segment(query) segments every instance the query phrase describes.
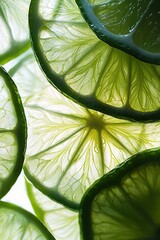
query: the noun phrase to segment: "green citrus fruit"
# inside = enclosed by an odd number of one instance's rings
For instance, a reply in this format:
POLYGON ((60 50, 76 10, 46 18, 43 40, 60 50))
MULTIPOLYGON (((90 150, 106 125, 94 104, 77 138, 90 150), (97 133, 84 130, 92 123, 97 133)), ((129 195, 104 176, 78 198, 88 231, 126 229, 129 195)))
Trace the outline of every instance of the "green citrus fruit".
POLYGON ((0 202, 0 239, 9 240, 53 240, 55 239, 44 226, 36 217, 27 211, 15 205, 8 203, 4 202, 0 202))
POLYGON ((14 71, 14 67, 10 71, 21 93, 28 123, 28 145, 24 167, 25 173, 27 177, 36 187, 51 198, 73 209, 78 209, 79 204, 83 195, 90 185, 104 174, 109 171, 122 161, 134 154, 147 148, 151 148, 159 146, 159 135, 160 127, 158 122, 143 124, 114 118, 95 111, 84 108, 62 95, 51 86, 43 76, 32 56, 27 59, 21 60, 21 67, 18 69, 16 64, 17 71, 14 71), (24 72, 24 69, 27 65, 31 71, 24 72), (40 81, 39 89, 36 87, 40 81), (26 86, 28 90, 25 92, 26 86), (23 84, 25 82, 28 84, 23 84))
POLYGON ((16 57, 29 48, 30 44, 29 38, 28 23, 28 12, 30 1, 31 0, 12 0, 14 1, 6 0, 2 0, 0 4, 0 30, 1 28, 0 35, 1 42, 0 47, 0 63, 1 65, 16 57))
POLYGON ((24 159, 25 152, 26 146, 26 139, 27 135, 26 130, 26 122, 23 108, 21 102, 21 100, 16 87, 14 83, 10 77, 4 69, 0 67, 0 198, 4 196, 9 190, 12 186, 21 172, 24 159))
POLYGON ((81 232, 84 240, 127 240, 158 240, 160 237, 160 207, 159 203, 160 199, 160 149, 153 149, 155 150, 143 152, 138 154, 119 166, 115 169, 104 176, 104 177, 97 181, 86 194, 81 204, 82 209, 80 214, 81 232))
POLYGON ((27 51, 19 57, 15 59, 12 65, 9 63, 5 65, 5 68, 7 68, 9 74, 14 80, 14 81, 18 88, 23 104, 24 106, 26 100, 36 93, 40 91, 45 87, 51 85, 45 79, 43 73, 41 72, 33 54, 33 53, 30 48, 28 51, 27 51), (24 81, 21 80, 24 79, 24 81))
POLYGON ((160 74, 160 66, 146 63, 138 60, 130 55, 111 47, 99 39, 97 37, 82 17, 78 8, 74 0, 50 0, 49 3, 42 0, 32 0, 30 5, 29 22, 33 48, 42 68, 50 82, 53 85, 61 92, 68 96, 72 99, 86 107, 120 118, 141 121, 154 121, 160 119, 160 86, 159 82, 160 74))
POLYGON ((160 23, 160 2, 156 0, 146 0, 144 1, 140 0, 136 1, 130 0, 121 0, 123 1, 115 0, 76 0, 77 3, 82 13, 89 25, 96 34, 100 39, 114 47, 118 48, 130 54, 143 61, 155 64, 160 64, 160 31, 159 27, 160 23))
POLYGON ((33 208, 37 216, 43 223, 51 233, 55 236, 56 240, 62 240, 66 239, 73 240, 80 240, 80 231, 78 219, 78 212, 69 209, 60 204, 57 203, 49 198, 37 189, 31 184, 27 181, 26 182, 27 192, 33 208))

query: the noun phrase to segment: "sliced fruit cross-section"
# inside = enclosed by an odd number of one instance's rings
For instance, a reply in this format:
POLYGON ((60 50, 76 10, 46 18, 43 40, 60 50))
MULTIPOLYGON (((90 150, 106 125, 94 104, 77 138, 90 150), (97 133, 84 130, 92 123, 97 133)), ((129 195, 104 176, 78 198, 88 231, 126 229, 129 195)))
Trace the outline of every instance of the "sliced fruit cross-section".
POLYGON ((134 56, 143 61, 156 64, 160 64, 160 31, 159 27, 160 23, 160 4, 159 0, 140 0, 136 1, 130 0, 121 0, 123 1, 115 0, 76 0, 77 3, 82 13, 89 25, 96 34, 100 39, 114 47, 118 48, 134 56))
POLYGON ((38 217, 57 240, 62 240, 66 239, 73 240, 80 240, 80 231, 78 219, 78 213, 77 211, 73 211, 56 202, 49 198, 37 189, 30 183, 27 180, 26 183, 28 196, 31 202, 33 208, 35 212, 38 217))
POLYGON ((11 240, 55 240, 54 238, 39 220, 33 215, 27 211, 15 205, 8 203, 4 202, 0 202, 0 239, 11 240))
POLYGON ((81 205, 82 209, 80 214, 81 228, 81 232, 84 240, 124 240, 158 240, 160 237, 160 207, 159 203, 160 199, 160 149, 153 149, 155 150, 143 152, 134 156, 123 164, 122 164, 99 180, 88 190, 83 199, 81 205))
POLYGON ((34 185, 45 194, 54 199, 71 208, 77 209, 83 195, 89 186, 95 181, 118 164, 139 151, 159 145, 160 137, 159 130, 160 132, 159 122, 143 124, 114 118, 95 111, 89 110, 80 106, 62 95, 46 82, 32 57, 21 61, 21 67, 14 73, 14 68, 10 71, 18 86, 24 100, 25 111, 27 116, 29 136, 28 139, 28 145, 25 164, 24 166, 25 174, 34 185), (26 85, 21 82, 22 79, 27 82, 28 96, 24 96, 26 85), (31 71, 24 75, 24 66, 30 66, 31 71), (39 90, 35 87, 36 92, 33 90, 37 83, 41 80, 39 90))
POLYGON ((160 76, 160 66, 146 63, 136 59, 130 55, 111 47, 99 39, 96 36, 82 17, 79 9, 74 0, 51 0, 46 2, 45 0, 32 0, 30 5, 29 22, 33 47, 42 68, 50 82, 53 85, 63 93, 77 102, 87 107, 115 117, 139 121, 154 121, 160 119, 160 86, 159 82, 160 76))
POLYGON ((149 147, 159 146, 160 127, 159 122, 147 124, 130 122, 125 120, 121 120, 93 111, 84 108, 76 104, 59 93, 51 85, 28 99, 25 103, 25 109, 28 121, 29 133, 27 155, 24 167, 25 174, 34 185, 50 197, 72 208, 77 208, 83 194, 91 184, 105 173, 115 167, 118 163, 123 161, 128 157, 136 153, 149 147))
POLYGON ((26 147, 26 139, 27 135, 26 130, 26 122, 23 108, 21 102, 21 100, 16 87, 9 75, 5 72, 3 68, 0 68, 0 198, 4 196, 9 190, 16 180, 20 173, 22 169, 24 158, 25 151, 26 147))
POLYGON ((0 37, 1 41, 0 48, 0 63, 1 65, 5 63, 19 55, 23 52, 30 47, 29 35, 28 24, 28 12, 30 1, 31 0, 14 0, 12 1, 8 0, 4 0, 0 2, 0 37))

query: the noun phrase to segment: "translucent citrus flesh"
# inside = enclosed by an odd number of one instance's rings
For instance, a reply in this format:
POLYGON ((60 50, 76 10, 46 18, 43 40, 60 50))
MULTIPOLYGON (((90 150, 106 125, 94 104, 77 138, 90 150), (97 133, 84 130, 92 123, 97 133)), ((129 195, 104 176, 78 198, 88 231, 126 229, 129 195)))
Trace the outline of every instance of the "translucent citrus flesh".
POLYGON ((51 83, 63 93, 86 107, 120 118, 141 121, 153 121, 160 118, 159 94, 160 90, 159 78, 160 74, 160 66, 145 63, 140 61, 129 55, 109 46, 100 40, 92 31, 82 17, 76 4, 73 0, 69 1, 65 0, 51 0, 49 1, 40 0, 31 2, 30 13, 30 30, 34 49, 43 70, 51 83))
POLYGON ((134 56, 143 61, 151 63, 160 64, 160 33, 159 29, 160 19, 160 13, 159 15, 160 6, 159 1, 155 0, 136 1, 128 0, 119 1, 119 0, 104 1, 104 0, 99 1, 87 0, 76 0, 84 16, 92 29, 97 35, 101 39, 112 46, 116 47, 134 56))
POLYGON ((33 240, 37 239, 46 240, 54 240, 54 238, 42 224, 35 216, 23 209, 15 205, 3 202, 0 202, 0 220, 1 218, 0 227, 0 237, 1 239, 10 240, 29 240, 27 239, 33 240))
POLYGON ((0 198, 4 196, 9 190, 14 183, 21 172, 24 159, 25 150, 26 146, 26 122, 24 112, 18 92, 16 87, 14 83, 7 73, 5 72, 3 68, 0 68, 0 93, 1 91, 0 98, 0 198))
POLYGON ((0 51, 0 63, 1 65, 6 63, 12 59, 16 57, 22 53, 30 47, 29 37, 28 24, 28 12, 30 1, 31 0, 23 0, 25 1, 18 0, 14 1, 5 0, 1 1, 0 12, 0 23, 1 29, 0 36, 1 40, 0 51))
POLYGON ((80 240, 80 232, 78 218, 78 212, 73 211, 67 208, 62 205, 57 203, 49 198, 41 192, 28 182, 26 181, 27 190, 29 199, 30 199, 32 206, 35 212, 38 217, 44 224, 57 240, 62 240, 66 239, 73 240, 80 240))
MULTIPOLYGON (((26 175, 39 190, 47 195, 43 196, 38 190, 30 187, 30 197, 36 212, 52 232, 52 227, 48 223, 55 220, 59 217, 59 225, 52 233, 62 237, 58 240, 66 238, 77 240, 79 236, 77 213, 67 209, 63 206, 76 210, 80 209, 80 202, 84 194, 92 183, 130 156, 147 148, 159 146, 159 139, 160 123, 158 122, 144 124, 115 118, 104 114, 109 113, 114 116, 134 120, 145 121, 159 119, 159 86, 158 82, 160 71, 159 66, 142 63, 130 56, 108 46, 104 52, 104 44, 91 33, 85 41, 86 46, 73 48, 72 41, 71 49, 63 47, 63 43, 68 44, 73 37, 80 39, 81 34, 85 34, 85 29, 90 32, 81 18, 77 24, 76 14, 80 12, 75 12, 75 25, 70 15, 71 9, 76 9, 74 2, 60 1, 41 1, 41 6, 37 23, 43 25, 42 35, 40 39, 41 48, 44 52, 44 59, 40 58, 41 63, 47 58, 47 65, 44 64, 44 71, 48 72, 48 62, 51 67, 49 71, 50 81, 72 98, 94 110, 82 107, 63 96, 45 81, 34 60, 32 54, 27 55, 10 70, 10 74, 18 84, 23 100, 27 116, 29 132, 29 141, 24 169, 26 175), (61 27, 61 21, 66 24, 64 30, 68 31, 68 41, 62 40, 61 31, 53 38, 52 23, 48 17, 54 16, 57 29, 61 27), (64 21, 59 17, 63 11, 69 21, 64 21), (92 34, 93 40, 88 51, 87 42, 92 34), (54 52, 50 51, 50 40, 55 43, 54 52), (102 53, 112 61, 108 65, 108 60, 103 62, 102 53), (68 62, 66 62, 65 55, 73 50, 68 62), (58 39, 62 41, 60 48, 63 52, 59 52, 58 39), (76 25, 82 25, 81 31, 76 29, 76 25), (54 203, 51 199, 58 201, 65 206, 54 203), (119 74, 120 70, 124 63, 123 73, 119 74), (64 233, 60 233, 58 228, 63 228, 64 233), (68 220, 63 218, 63 214, 68 216, 68 220), (96 58, 93 53, 96 48, 96 58), (46 210, 46 205, 52 209, 46 210), (53 6, 55 10, 55 17, 53 13, 53 6), (49 44, 45 43, 47 37, 49 44), (51 57, 56 56, 52 62, 51 57), (96 79, 98 72, 100 77, 96 79), (45 8, 49 10, 43 12, 45 8), (45 15, 45 20, 41 22, 45 15), (73 28, 69 23, 73 23, 73 28)), ((141 239, 146 240, 148 236, 159 238, 159 213, 158 206, 160 195, 158 191, 160 166, 158 162, 155 165, 151 164, 141 168, 126 177, 123 183, 123 191, 119 190, 119 186, 100 193, 100 197, 93 204, 92 216, 93 222, 92 234, 96 240, 100 235, 104 238, 122 240, 118 231, 124 232, 123 237, 129 240, 129 231, 134 228, 134 234, 135 240, 141 239), (97 213, 106 209, 106 205, 101 202, 107 195, 109 208, 114 201, 114 213, 106 217, 106 212, 98 216, 97 213), (122 226, 118 219, 126 220, 134 218, 128 222, 128 226, 122 226), (114 233, 103 232, 104 228, 111 230, 111 224, 115 224, 114 233), (126 193, 131 195, 128 199, 136 202, 128 207, 126 193), (134 210, 137 205, 141 211, 134 210), (141 192, 143 188, 144 192, 143 199, 141 192), (152 195, 148 193, 153 188, 152 195), (143 228, 138 228, 141 223, 143 228), (112 219, 116 214, 116 220, 112 219), (146 180, 148 185, 146 191, 146 180), (147 227, 146 236, 144 233, 147 227)), ((2 182, 0 188, 0 196, 5 194, 13 184, 21 171, 24 157, 26 142, 26 126, 24 114, 20 98, 12 81, 5 71, 0 68, 0 87, 1 91, 0 102, 0 140, 0 174, 2 182)), ((17 207, 0 202, 0 213, 0 238, 4 239, 23 240, 39 238, 44 239, 54 239, 38 220, 25 211, 17 207)), ((20 46, 19 54, 26 50, 29 46, 28 42, 24 40, 20 46)), ((8 62, 8 50, 3 52, 3 58, 0 63, 8 62)), ((8 48, 13 58, 16 57, 15 49, 8 48)))
POLYGON ((28 144, 27 155, 24 168, 26 175, 33 184, 40 190, 51 198, 73 209, 78 209, 79 203, 83 195, 90 185, 95 181, 128 157, 144 149, 159 146, 159 122, 145 124, 143 123, 136 123, 111 117, 107 115, 81 107, 55 90, 43 77, 32 57, 27 60, 21 61, 21 68, 14 72, 14 68, 9 72, 12 73, 23 99, 28 122, 28 144), (21 83, 22 78, 27 83, 28 95, 24 96, 25 85, 21 83), (23 68, 27 65, 31 70, 24 74, 23 68), (39 90, 35 87, 40 80, 39 90), (31 92, 29 93, 29 87, 31 92))
POLYGON ((137 157, 133 157, 130 161, 117 170, 108 174, 88 191, 82 203, 82 233, 85 239, 92 239, 96 240, 100 239, 105 240, 105 239, 112 240, 128 240, 132 239, 137 240, 159 239, 160 233, 160 210, 159 206, 160 196, 160 173, 160 152, 158 149, 157 153, 151 152, 142 155, 142 154, 137 157))

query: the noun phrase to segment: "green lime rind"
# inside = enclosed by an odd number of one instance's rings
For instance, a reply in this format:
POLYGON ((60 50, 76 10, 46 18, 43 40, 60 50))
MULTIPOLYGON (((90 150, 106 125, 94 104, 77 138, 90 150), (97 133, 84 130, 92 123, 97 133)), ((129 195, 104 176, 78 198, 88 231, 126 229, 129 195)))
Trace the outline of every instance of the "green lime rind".
POLYGON ((97 37, 89 27, 82 17, 76 3, 72 0, 61 0, 51 1, 47 4, 40 0, 32 0, 30 5, 29 18, 30 33, 34 50, 42 69, 46 75, 50 83, 58 89, 62 93, 78 103, 88 108, 93 109, 112 116, 125 119, 142 122, 154 121, 160 119, 160 110, 159 97, 160 87, 159 83, 160 71, 160 66, 142 62, 127 54, 115 48, 111 47, 99 39, 97 37))
POLYGON ((5 1, 1 1, 0 12, 0 21, 1 31, 0 36, 1 40, 0 51, 0 64, 2 65, 6 63, 15 58, 27 50, 30 46, 29 34, 28 25, 28 15, 30 0, 26 0, 22 1, 18 0, 10 2, 9 0, 3 0, 5 1))
POLYGON ((21 101, 17 88, 13 81, 8 74, 3 68, 0 68, 0 87, 1 91, 0 102, 0 149, 1 153, 0 160, 0 198, 2 198, 9 190, 15 182, 21 171, 23 165, 26 147, 27 129, 26 120, 23 107, 21 101))
POLYGON ((21 240, 29 240, 27 239, 34 240, 40 239, 43 240, 55 240, 55 239, 51 234, 45 227, 34 215, 27 211, 13 204, 1 201, 0 204, 0 220, 1 218, 0 227, 0 238, 3 239, 8 240, 12 239, 21 240))
POLYGON ((78 212, 74 211, 71 210, 57 203, 49 198, 37 189, 30 183, 26 180, 26 183, 27 193, 33 208, 36 215, 42 222, 57 240, 62 240, 66 239, 73 240, 80 240, 80 229, 78 219, 78 212))
POLYGON ((149 150, 142 152, 134 156, 104 176, 93 185, 86 193, 81 203, 81 208, 80 215, 81 233, 84 240, 110 239, 115 240, 130 239, 138 240, 159 239, 160 233, 160 209, 159 205, 160 195, 160 150, 158 147, 157 149, 149 150))
POLYGON ((82 14, 88 23, 91 28, 100 39, 108 44, 112 46, 120 49, 126 52, 143 61, 154 64, 160 64, 160 33, 159 29, 160 19, 159 13, 160 9, 160 5, 158 1, 154 0, 148 0, 135 2, 131 0, 118 1, 116 0, 108 1, 100 0, 102 1, 84 0, 76 0, 77 3, 82 14))

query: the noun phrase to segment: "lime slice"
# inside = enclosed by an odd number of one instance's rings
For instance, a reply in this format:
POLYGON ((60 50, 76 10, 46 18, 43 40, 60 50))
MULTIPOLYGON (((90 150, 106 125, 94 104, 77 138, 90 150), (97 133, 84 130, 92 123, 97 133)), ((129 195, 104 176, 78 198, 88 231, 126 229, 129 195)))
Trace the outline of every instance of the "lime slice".
POLYGON ((29 199, 30 199, 32 206, 37 216, 43 223, 51 233, 55 236, 56 240, 62 240, 66 239, 73 240, 80 240, 80 232, 78 218, 78 212, 73 211, 59 204, 52 200, 42 193, 31 184, 27 181, 26 182, 27 190, 29 199))
POLYGON ((160 150, 156 149, 153 151, 147 151, 134 156, 129 160, 103 177, 103 178, 97 181, 86 194, 81 204, 82 209, 80 215, 83 239, 89 240, 93 239, 96 240, 141 240, 155 240, 160 238, 160 207, 159 203, 160 199, 160 150))
POLYGON ((114 118, 95 111, 89 110, 80 106, 62 95, 51 86, 42 74, 33 56, 29 54, 26 56, 9 71, 17 85, 22 96, 23 102, 27 118, 28 126, 28 144, 24 168, 27 178, 40 190, 51 198, 73 209, 77 209, 83 195, 90 185, 108 171, 116 166, 120 162, 132 155, 144 149, 159 146, 160 136, 160 122, 143 124, 131 122, 114 118), (26 66, 28 67, 26 72, 26 66))
POLYGON ((54 238, 39 220, 33 215, 29 212, 15 205, 8 203, 4 202, 0 202, 0 220, 1 218, 0 225, 0 239, 11 240, 39 240, 37 239, 44 240, 54 240, 54 238))
POLYGON ((4 196, 9 190, 14 183, 21 172, 23 163, 26 145, 26 123, 24 113, 19 94, 18 95, 17 89, 14 83, 7 73, 5 72, 3 68, 0 68, 0 127, 0 198, 4 196))
MULTIPOLYGON (((31 68, 29 85, 34 82, 35 87, 37 82, 41 77, 41 86, 38 92, 33 92, 31 86, 31 95, 25 98, 24 104, 28 125, 28 143, 26 159, 24 166, 25 173, 27 177, 38 189, 51 198, 73 209, 78 209, 79 204, 83 195, 90 185, 104 174, 116 166, 118 163, 123 161, 130 156, 144 149, 159 146, 160 134, 160 123, 158 122, 145 124, 132 122, 111 117, 95 111, 84 108, 64 96, 54 89, 51 85, 47 84, 40 71, 37 67, 36 62, 29 63, 29 59, 27 65, 31 68)), ((23 84, 19 85, 20 81, 26 82, 24 75, 22 79, 23 67, 21 64, 21 67, 13 76, 19 88, 23 88, 23 84)), ((26 66, 25 60, 23 65, 26 66)))
POLYGON ((160 5, 159 1, 155 0, 136 1, 130 0, 121 0, 123 1, 115 0, 76 0, 77 3, 82 13, 89 25, 96 34, 100 39, 114 47, 118 48, 130 54, 143 61, 156 64, 160 64, 160 32, 159 28, 160 22, 160 5))
POLYGON ((33 184, 40 190, 46 194, 51 198, 56 200, 69 207, 77 209, 80 200, 87 188, 97 179, 109 170, 113 168, 120 162, 124 160, 128 157, 148 147, 159 146, 160 127, 160 123, 152 123, 144 125, 143 123, 135 123, 124 120, 121 120, 86 109, 76 104, 59 93, 50 85, 42 91, 29 98, 25 103, 25 107, 28 123, 29 133, 27 154, 24 169, 26 175, 33 184))
POLYGON ((63 93, 86 107, 120 118, 124 118, 132 120, 143 121, 153 121, 160 118, 160 102, 159 98, 160 88, 159 80, 160 76, 160 66, 148 64, 140 61, 129 55, 109 46, 100 40, 91 30, 82 17, 78 8, 74 0, 51 0, 47 2, 43 0, 32 1, 30 6, 29 23, 33 47, 43 70, 52 84, 63 93))
POLYGON ((40 70, 32 51, 30 49, 27 51, 19 57, 15 59, 14 58, 14 63, 11 67, 10 63, 5 65, 5 68, 9 70, 8 71, 10 75, 14 80, 14 81, 18 88, 23 104, 24 106, 26 100, 36 93, 39 92, 45 87, 50 85, 47 80, 45 80, 44 76, 40 70))
POLYGON ((0 35, 1 42, 0 47, 0 63, 1 65, 5 63, 19 55, 27 49, 29 48, 30 44, 29 38, 28 23, 28 12, 29 8, 30 0, 22 0, 24 1, 18 0, 11 1, 9 0, 2 0, 0 6, 0 30, 1 28, 0 35))

